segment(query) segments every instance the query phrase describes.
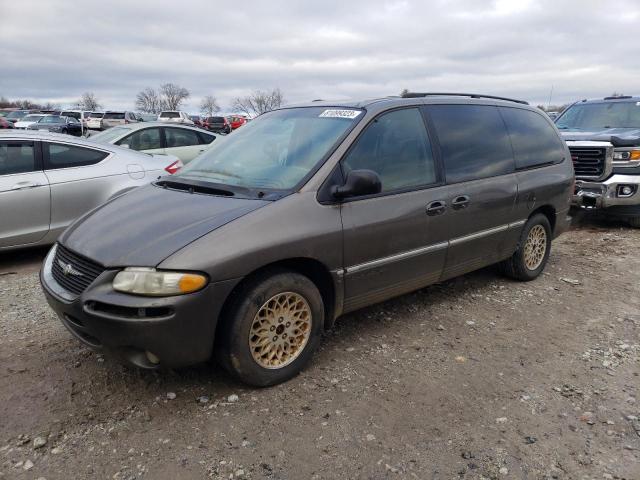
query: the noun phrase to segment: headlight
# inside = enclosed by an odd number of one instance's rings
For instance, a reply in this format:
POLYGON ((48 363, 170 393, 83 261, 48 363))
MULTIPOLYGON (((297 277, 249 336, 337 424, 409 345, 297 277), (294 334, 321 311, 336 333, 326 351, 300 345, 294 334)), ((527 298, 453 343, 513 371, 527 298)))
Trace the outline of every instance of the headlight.
POLYGON ((628 148, 626 149, 614 149, 613 161, 636 161, 640 160, 640 149, 636 148, 628 148))
POLYGON ((129 267, 118 273, 113 281, 113 286, 114 290, 122 292, 146 296, 165 296, 178 295, 190 293, 200 290, 206 285, 207 279, 204 275, 189 273, 158 271, 153 268, 129 267))

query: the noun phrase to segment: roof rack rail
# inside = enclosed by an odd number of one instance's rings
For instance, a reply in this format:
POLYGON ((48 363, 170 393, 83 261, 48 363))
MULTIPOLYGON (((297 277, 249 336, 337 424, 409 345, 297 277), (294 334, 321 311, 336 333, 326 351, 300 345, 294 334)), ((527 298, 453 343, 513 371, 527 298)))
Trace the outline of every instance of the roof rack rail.
POLYGON ((632 96, 628 95, 613 95, 615 96, 610 96, 604 97, 604 100, 609 100, 622 99, 626 99, 633 98, 632 96))
POLYGON ((529 103, 523 100, 519 100, 505 97, 496 96, 479 94, 467 93, 435 93, 430 92, 426 93, 408 92, 403 95, 403 98, 417 98, 431 96, 460 96, 474 98, 482 98, 500 100, 508 101, 526 105, 529 105, 529 103))

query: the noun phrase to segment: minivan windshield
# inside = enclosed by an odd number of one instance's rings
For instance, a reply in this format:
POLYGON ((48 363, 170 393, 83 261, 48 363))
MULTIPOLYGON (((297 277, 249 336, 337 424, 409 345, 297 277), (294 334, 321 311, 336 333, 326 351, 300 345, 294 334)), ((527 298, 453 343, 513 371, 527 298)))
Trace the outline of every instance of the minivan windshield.
POLYGON ((333 147, 357 122, 363 115, 361 110, 318 107, 301 107, 274 111, 264 114, 220 142, 215 142, 213 146, 182 169, 172 180, 195 180, 259 190, 288 190, 294 187, 308 174, 330 153, 333 147))
POLYGON ((594 103, 576 104, 570 107, 562 116, 557 119, 556 124, 559 129, 596 130, 600 130, 610 128, 640 128, 640 102, 635 101, 623 102, 612 102, 594 103))

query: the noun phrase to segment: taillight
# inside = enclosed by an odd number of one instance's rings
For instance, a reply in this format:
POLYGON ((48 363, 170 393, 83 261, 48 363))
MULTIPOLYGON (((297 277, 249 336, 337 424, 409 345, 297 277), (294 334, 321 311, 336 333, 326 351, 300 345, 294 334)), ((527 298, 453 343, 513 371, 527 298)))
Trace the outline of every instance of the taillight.
POLYGON ((129 120, 125 119, 125 124, 129 124, 131 122, 129 120))
POLYGON ((178 160, 163 169, 167 172, 172 175, 176 173, 183 167, 183 162, 180 160, 178 160))

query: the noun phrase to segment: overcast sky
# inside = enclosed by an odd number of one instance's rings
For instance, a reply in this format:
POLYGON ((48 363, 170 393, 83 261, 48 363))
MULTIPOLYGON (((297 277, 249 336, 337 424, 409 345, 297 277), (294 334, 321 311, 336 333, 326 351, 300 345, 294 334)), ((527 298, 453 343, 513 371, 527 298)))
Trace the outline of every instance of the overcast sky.
POLYGON ((256 90, 280 87, 288 103, 318 99, 365 98, 398 94, 404 87, 414 91, 467 91, 523 98, 535 104, 546 104, 553 85, 552 103, 559 104, 587 97, 601 97, 615 92, 640 95, 640 1, 538 0, 474 1, 470 0, 398 1, 348 0, 298 1, 270 0, 214 1, 114 0, 0 0, 0 96, 57 102, 64 108, 86 91, 93 91, 106 108, 132 108, 136 93, 145 87, 172 81, 190 89, 192 96, 185 109, 196 114, 201 96, 213 94, 226 111, 234 97, 256 90))

